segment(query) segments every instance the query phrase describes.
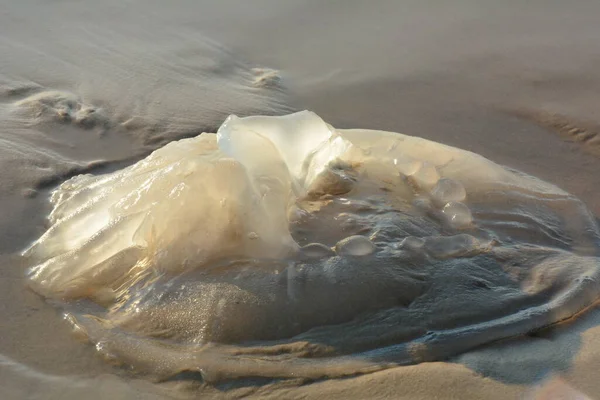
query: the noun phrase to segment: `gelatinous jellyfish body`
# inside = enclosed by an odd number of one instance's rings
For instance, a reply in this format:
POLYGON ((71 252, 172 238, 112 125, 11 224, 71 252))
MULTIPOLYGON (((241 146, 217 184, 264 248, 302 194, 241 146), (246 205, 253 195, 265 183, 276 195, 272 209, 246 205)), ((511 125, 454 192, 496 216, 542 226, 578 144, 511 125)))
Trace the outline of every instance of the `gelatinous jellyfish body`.
POLYGON ((207 382, 244 377, 309 378, 339 377, 404 364, 443 359, 487 342, 523 334, 565 320, 593 304, 599 296, 598 231, 594 220, 580 200, 547 183, 496 164, 476 154, 418 138, 387 132, 364 130, 336 130, 311 112, 303 112, 281 117, 229 117, 217 132, 168 144, 132 166, 107 175, 81 175, 64 182, 51 196, 53 207, 48 231, 23 253, 30 260, 29 281, 34 290, 60 304, 76 331, 88 338, 104 356, 164 379, 185 371, 200 371, 207 382))

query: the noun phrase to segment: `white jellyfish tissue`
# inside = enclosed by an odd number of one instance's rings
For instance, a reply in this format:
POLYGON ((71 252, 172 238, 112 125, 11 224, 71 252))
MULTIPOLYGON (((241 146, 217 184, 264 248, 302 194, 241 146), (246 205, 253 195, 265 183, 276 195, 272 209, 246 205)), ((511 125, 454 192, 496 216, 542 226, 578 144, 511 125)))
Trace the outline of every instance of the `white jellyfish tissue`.
POLYGON ((592 216, 577 198, 548 183, 496 164, 479 155, 423 139, 391 132, 335 129, 310 111, 281 116, 229 117, 216 132, 169 143, 128 168, 102 175, 80 175, 66 181, 52 192, 48 230, 24 252, 31 288, 66 309, 67 320, 111 359, 164 378, 189 370, 199 371, 207 382, 253 376, 318 379, 368 372, 394 365, 441 359, 488 342, 523 334, 568 318, 592 305, 599 295, 598 229, 592 216))

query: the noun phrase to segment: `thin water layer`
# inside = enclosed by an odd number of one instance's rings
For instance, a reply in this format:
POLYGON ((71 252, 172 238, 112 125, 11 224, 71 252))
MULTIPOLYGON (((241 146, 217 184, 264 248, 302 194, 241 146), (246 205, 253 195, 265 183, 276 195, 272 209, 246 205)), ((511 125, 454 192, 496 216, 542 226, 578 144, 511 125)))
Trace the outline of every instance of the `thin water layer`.
POLYGON ((75 331, 109 359, 159 379, 168 379, 184 371, 199 371, 208 383, 247 377, 320 379, 364 373, 396 365, 443 359, 488 342, 519 335, 568 319, 596 302, 599 294, 598 228, 584 205, 576 198, 548 183, 496 164, 476 154, 418 138, 395 133, 364 130, 337 130, 312 113, 303 112, 281 117, 229 117, 217 132, 170 143, 128 168, 105 175, 81 175, 68 180, 53 192, 49 229, 23 253, 31 264, 28 275, 31 288, 61 306, 75 331))

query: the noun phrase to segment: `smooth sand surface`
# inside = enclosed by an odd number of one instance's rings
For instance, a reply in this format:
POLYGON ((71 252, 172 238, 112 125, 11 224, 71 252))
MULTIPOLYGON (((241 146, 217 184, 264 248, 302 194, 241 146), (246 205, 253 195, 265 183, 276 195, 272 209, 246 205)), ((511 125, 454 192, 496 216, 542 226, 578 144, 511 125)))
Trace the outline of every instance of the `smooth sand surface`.
POLYGON ((104 378, 120 382, 111 386, 121 398, 146 398, 149 389, 159 396, 194 397, 200 395, 226 397, 252 394, 275 398, 526 398, 547 376, 560 375, 575 388, 595 399, 600 397, 597 369, 600 364, 600 310, 589 312, 574 321, 531 336, 484 348, 445 362, 400 367, 355 378, 304 384, 293 382, 236 388, 184 387, 182 382, 155 386, 131 381, 126 371, 118 371, 95 356, 93 347, 77 342, 57 311, 23 286, 23 265, 15 254, 44 231, 48 188, 77 172, 110 170, 128 163, 169 140, 215 129, 227 114, 279 113, 292 109, 312 109, 336 127, 382 129, 420 136, 480 153, 494 161, 540 177, 581 198, 596 216, 600 215, 600 182, 595 133, 600 121, 596 111, 600 92, 598 24, 600 3, 593 1, 434 1, 331 2, 301 1, 288 2, 188 1, 167 4, 160 1, 53 2, 4 0, 0 8, 1 147, 0 160, 0 305, 0 354, 7 358, 0 363, 0 398, 81 398, 81 386, 89 398, 105 398, 104 378), (76 95, 75 101, 36 102, 32 109, 18 102, 49 90, 76 95), (89 107, 102 110, 108 121, 89 120, 79 112, 89 107))

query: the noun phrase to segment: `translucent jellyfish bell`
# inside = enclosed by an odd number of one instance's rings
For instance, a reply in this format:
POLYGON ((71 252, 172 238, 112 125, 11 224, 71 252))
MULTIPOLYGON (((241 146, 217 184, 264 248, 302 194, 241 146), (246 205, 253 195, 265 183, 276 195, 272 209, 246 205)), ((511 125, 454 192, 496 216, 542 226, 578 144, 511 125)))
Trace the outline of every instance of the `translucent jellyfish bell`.
POLYGON ((335 130, 310 111, 279 117, 229 117, 215 135, 206 134, 168 144, 132 166, 101 176, 82 175, 66 181, 52 193, 48 230, 23 253, 30 266, 28 273, 30 287, 70 311, 67 320, 105 356, 163 380, 185 371, 199 371, 208 382, 249 377, 321 379, 366 373, 394 365, 444 359, 488 342, 519 335, 565 320, 596 303, 600 293, 599 233, 594 218, 578 199, 550 184, 496 164, 476 154, 415 137, 389 132, 362 130, 335 130))

